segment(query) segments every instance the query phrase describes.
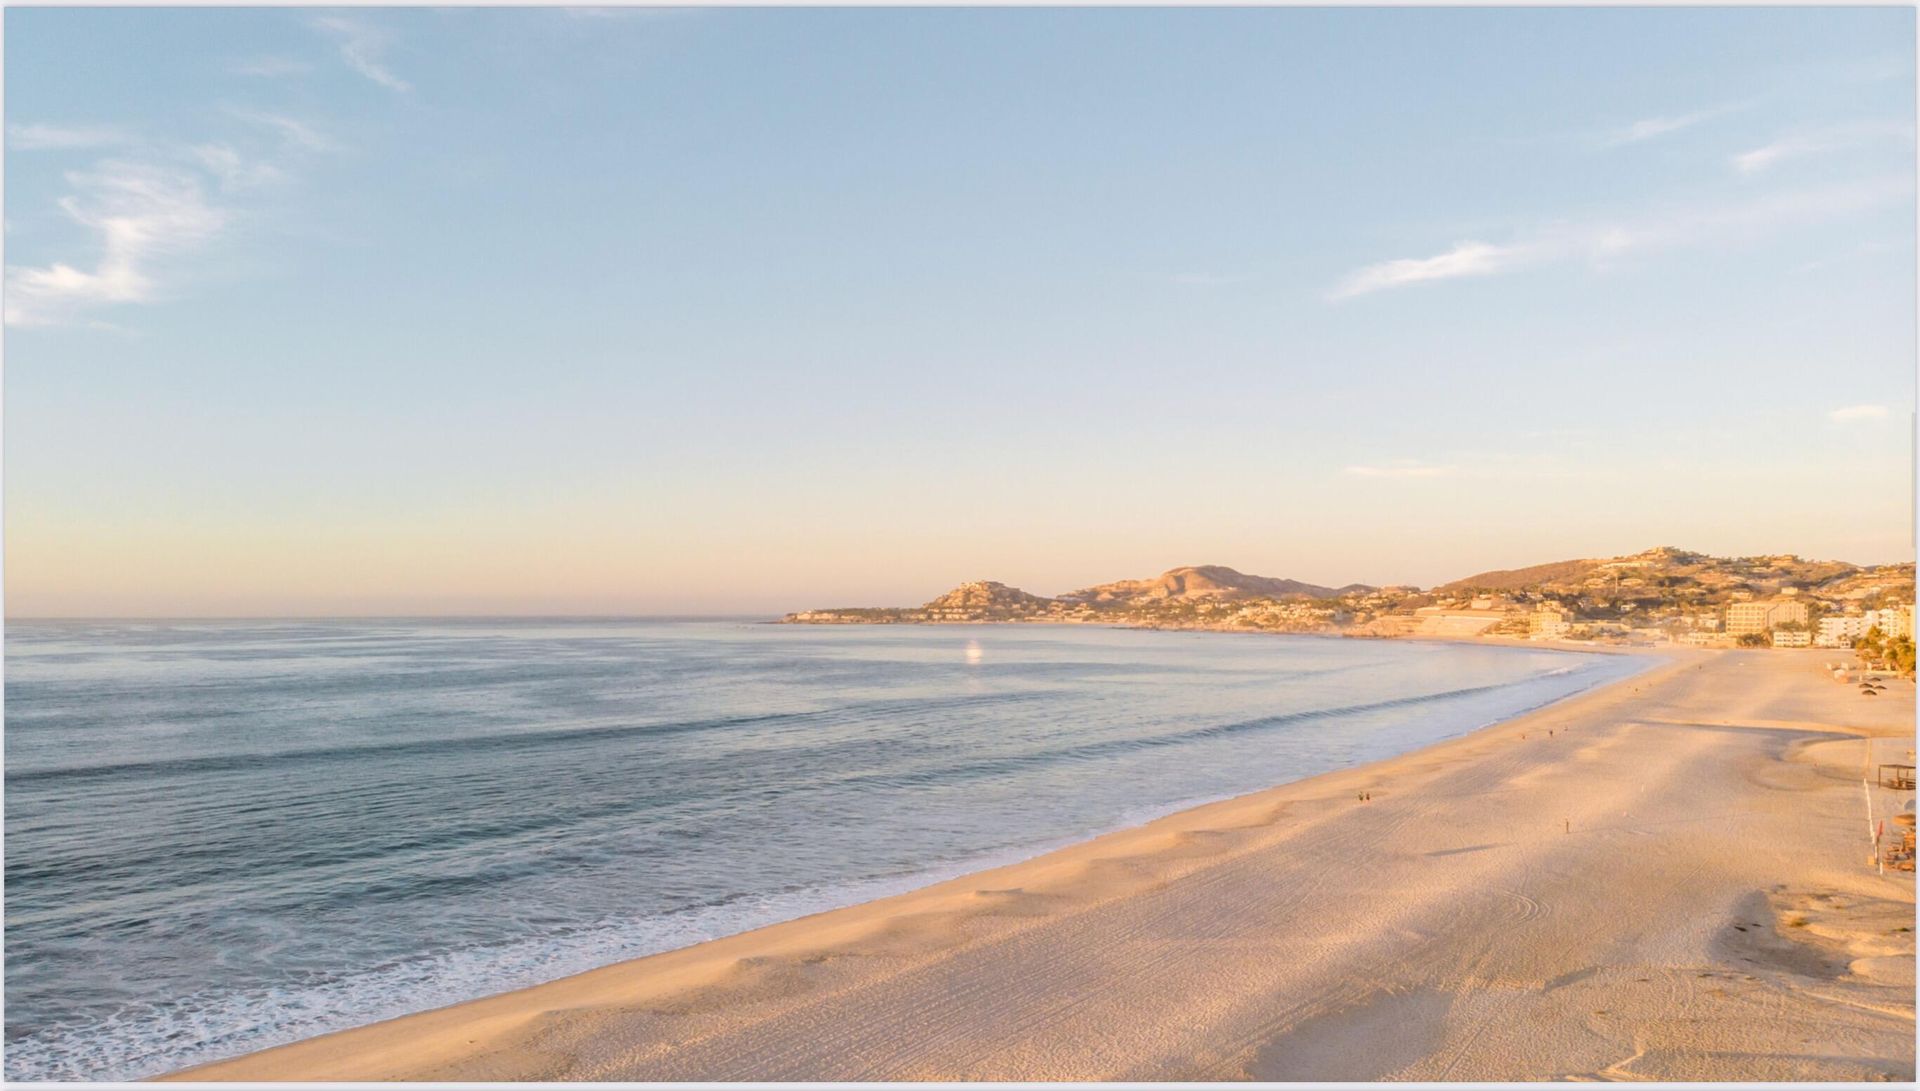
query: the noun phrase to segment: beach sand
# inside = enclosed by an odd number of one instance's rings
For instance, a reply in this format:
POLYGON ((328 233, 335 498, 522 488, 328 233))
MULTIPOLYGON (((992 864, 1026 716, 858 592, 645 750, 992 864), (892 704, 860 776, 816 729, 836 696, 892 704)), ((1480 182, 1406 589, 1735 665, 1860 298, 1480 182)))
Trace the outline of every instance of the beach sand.
MULTIPOLYGON (((1417 752, 1188 811, 1001 869, 538 986, 202 1066, 170 1078, 220 1080, 1529 1080, 1550 1079, 1783 1080, 1911 1079, 1914 1074, 1914 885, 1911 875, 1876 875, 1870 858, 1862 760, 1902 761, 1913 744, 1914 687, 1898 680, 1874 699, 1829 679, 1820 666, 1843 652, 1676 652, 1649 674, 1417 752)), ((1877 812, 1911 806, 1912 793, 1874 790, 1877 812)))

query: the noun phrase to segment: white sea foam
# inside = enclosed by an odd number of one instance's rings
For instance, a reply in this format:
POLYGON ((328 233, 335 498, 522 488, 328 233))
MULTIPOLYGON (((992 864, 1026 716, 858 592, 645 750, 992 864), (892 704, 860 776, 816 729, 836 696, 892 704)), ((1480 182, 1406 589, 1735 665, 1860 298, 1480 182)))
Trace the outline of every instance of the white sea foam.
POLYGON ((1092 631, 799 630, 609 622, 478 626, 343 622, 283 626, 9 627, 8 1079, 133 1079, 526 985, 924 886, 1191 807, 1451 737, 1641 668, 1620 659, 1531 650, 1092 631), (984 650, 975 664, 956 653, 971 638, 984 650))
MULTIPOLYGON (((371 971, 298 987, 196 993, 166 1003, 128 1008, 100 1022, 75 1027, 57 1026, 7 1044, 4 1061, 8 1080, 131 1081, 325 1033, 491 995, 813 914, 908 892, 974 872, 1015 863, 1071 844, 1081 838, 1069 837, 977 855, 911 874, 747 899, 724 906, 702 907, 651 919, 601 924, 535 940, 472 947, 408 959, 371 971)), ((1129 818, 1114 829, 1150 820, 1129 818)), ((1152 818, 1184 807, 1157 809, 1152 818)))

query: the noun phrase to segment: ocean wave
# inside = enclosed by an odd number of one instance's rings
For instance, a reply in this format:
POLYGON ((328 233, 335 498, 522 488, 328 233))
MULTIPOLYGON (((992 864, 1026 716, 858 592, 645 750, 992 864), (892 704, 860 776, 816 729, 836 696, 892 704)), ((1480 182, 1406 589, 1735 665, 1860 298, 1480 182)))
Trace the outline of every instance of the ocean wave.
MULTIPOLYGON (((526 985, 926 885, 1197 805, 1423 745, 1580 691, 1639 666, 1561 652, 1092 632, 1047 641, 1049 659, 1016 663, 1024 633, 988 634, 984 664, 960 671, 945 632, 765 629, 730 687, 688 682, 652 668, 615 693, 588 656, 577 688, 555 691, 543 671, 482 695, 393 690, 389 671, 367 684, 337 745, 304 746, 338 729, 339 703, 282 702, 273 719, 227 737, 230 715, 195 744, 253 747, 249 753, 182 753, 165 733, 180 718, 244 708, 271 680, 254 675, 211 686, 192 651, 155 684, 174 687, 137 707, 156 720, 78 747, 60 720, 9 722, 9 758, 40 745, 41 768, 10 761, 8 811, 8 1079, 132 1079, 526 985), (367 724, 408 738, 369 740, 367 724), (275 736, 287 750, 259 752, 275 736)), ((97 725, 129 723, 118 696, 66 713, 97 725)), ((30 704, 47 681, 26 664, 7 683, 30 704)), ((87 698, 52 662, 60 703, 87 698)), ((143 665, 155 647, 133 631, 126 654, 143 665)), ((524 630, 502 646, 533 648, 524 630)))
POLYGON ((164 1002, 131 1005, 101 1020, 78 1024, 57 1023, 10 1039, 5 1046, 4 1071, 8 1081, 124 1081, 139 1080, 321 1034, 492 995, 834 909, 910 891, 976 871, 1018 862, 1082 839, 1077 835, 974 855, 908 874, 723 901, 642 919, 563 929, 537 939, 478 945, 395 960, 371 970, 294 985, 241 990, 204 990, 164 1002))
POLYGON ((846 704, 800 712, 784 712, 644 723, 621 722, 476 735, 233 754, 7 770, 4 780, 10 785, 45 781, 106 779, 130 775, 161 776, 273 769, 276 774, 287 771, 289 764, 445 755, 484 750, 510 752, 629 736, 660 736, 731 729, 826 722, 843 723, 852 718, 894 715, 928 710, 999 705, 1045 699, 1044 692, 1017 692, 966 696, 942 700, 882 701, 846 704))

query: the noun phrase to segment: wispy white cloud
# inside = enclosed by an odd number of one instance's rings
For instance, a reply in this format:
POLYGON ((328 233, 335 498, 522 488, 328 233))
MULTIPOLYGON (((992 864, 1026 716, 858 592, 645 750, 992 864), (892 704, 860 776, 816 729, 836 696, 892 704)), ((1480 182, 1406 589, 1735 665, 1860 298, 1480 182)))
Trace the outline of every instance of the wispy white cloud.
POLYGON ((220 236, 260 188, 290 181, 308 156, 338 148, 333 141, 305 122, 272 114, 232 108, 226 112, 262 131, 260 136, 182 144, 120 135, 127 147, 85 169, 65 173, 66 192, 56 204, 68 221, 80 228, 88 259, 6 268, 5 322, 11 326, 74 324, 102 327, 88 312, 106 305, 153 302, 182 271, 181 259, 220 236))
POLYGON ((307 122, 282 115, 249 109, 229 107, 226 112, 237 119, 275 133, 287 145, 304 152, 332 152, 342 150, 339 143, 307 122))
POLYGON ((68 126, 44 124, 12 124, 7 127, 6 140, 7 146, 18 150, 71 149, 90 149, 125 144, 130 139, 126 133, 116 128, 104 126, 68 126))
POLYGON ((1394 259, 1362 267, 1338 282, 1326 297, 1337 302, 1385 289, 1439 280, 1486 276, 1558 262, 1584 261, 1601 268, 1635 254, 1684 246, 1748 240, 1779 230, 1841 218, 1887 204, 1911 199, 1913 184, 1909 178, 1889 177, 1853 184, 1782 193, 1611 222, 1563 223, 1546 226, 1503 244, 1474 241, 1457 243, 1447 251, 1428 257, 1394 259))
POLYGON ((1848 82, 1859 83, 1912 78, 1913 62, 1911 53, 1905 55, 1895 54, 1884 58, 1865 60, 1848 65, 1844 71, 1844 77, 1848 82))
POLYGON ((1450 476, 1459 472, 1456 466, 1435 464, 1409 459, 1400 459, 1377 465, 1350 465, 1345 468, 1345 473, 1352 476, 1375 478, 1432 478, 1450 476))
POLYGON ((212 175, 218 180, 223 189, 238 190, 286 180, 287 175, 283 169, 273 163, 248 157, 226 144, 214 143, 198 145, 190 149, 191 154, 212 175))
POLYGON ((199 177, 188 170, 109 159, 88 170, 65 175, 72 191, 58 202, 62 212, 93 235, 100 256, 90 270, 59 262, 39 267, 10 267, 6 272, 6 323, 17 326, 50 324, 67 320, 85 308, 106 304, 141 302, 154 298, 157 288, 152 266, 170 256, 197 247, 222 231, 229 214, 209 203, 199 177))
POLYGON ((1607 134, 1602 143, 1609 147, 1636 143, 1669 135, 1747 108, 1748 103, 1734 103, 1677 115, 1648 117, 1607 134))
POLYGON ((1781 160, 1804 155, 1819 150, 1820 145, 1803 138, 1785 138, 1738 154, 1732 158, 1733 167, 1741 173, 1750 174, 1765 170, 1781 160))
POLYGON ((1735 170, 1744 175, 1758 174, 1788 160, 1846 150, 1874 142, 1904 137, 1911 142, 1913 133, 1910 128, 1895 123, 1881 122, 1858 122, 1815 129, 1803 129, 1784 135, 1769 143, 1732 156, 1731 163, 1735 170))
POLYGON ((306 61, 280 56, 267 55, 239 60, 229 65, 229 71, 238 75, 262 78, 282 78, 307 74, 312 71, 312 65, 306 61))
POLYGON ((1860 421, 1885 419, 1889 414, 1888 406, 1877 404, 1863 404, 1831 410, 1828 415, 1831 420, 1842 423, 1860 421))
POLYGON ((1808 273, 1856 259, 1899 251, 1901 247, 1890 241, 1881 240, 1862 243, 1840 253, 1806 262, 1794 269, 1794 273, 1808 273))
POLYGON ((344 61, 352 68, 373 82, 395 91, 404 92, 411 90, 411 85, 386 67, 383 56, 391 42, 390 36, 381 28, 360 20, 336 16, 326 16, 314 19, 312 25, 334 40, 344 61))
POLYGON ((1529 260, 1531 247, 1524 245, 1501 246, 1479 241, 1463 241, 1444 252, 1430 257, 1396 259, 1366 266, 1349 275, 1329 293, 1329 299, 1340 300, 1388 288, 1427 281, 1489 275, 1500 272, 1529 260))

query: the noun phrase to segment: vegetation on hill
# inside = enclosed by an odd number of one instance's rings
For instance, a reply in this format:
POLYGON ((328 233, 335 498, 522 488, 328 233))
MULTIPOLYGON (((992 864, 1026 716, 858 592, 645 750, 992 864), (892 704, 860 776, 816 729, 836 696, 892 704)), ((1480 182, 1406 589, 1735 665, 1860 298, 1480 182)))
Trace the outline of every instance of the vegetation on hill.
POLYGON ((796 623, 1075 622, 1152 627, 1265 630, 1387 636, 1433 631, 1464 623, 1472 631, 1524 635, 1542 611, 1562 618, 1575 638, 1651 639, 1688 633, 1718 633, 1727 605, 1742 601, 1791 598, 1807 606, 1807 619, 1774 626, 1783 630, 1803 630, 1830 613, 1855 613, 1914 601, 1914 565, 1861 566, 1835 561, 1809 561, 1793 555, 1723 558, 1662 546, 1629 556, 1574 560, 1482 573, 1426 590, 1408 586, 1378 588, 1359 584, 1335 588, 1288 579, 1250 575, 1217 565, 1177 567, 1154 578, 1114 581, 1048 599, 989 580, 965 584, 917 608, 809 610, 784 619, 796 623))
POLYGON ((1804 594, 1815 600, 1865 603, 1870 609, 1883 601, 1913 602, 1914 565, 1860 566, 1842 562, 1804 560, 1794 555, 1719 558, 1667 546, 1624 557, 1561 561, 1519 569, 1482 573, 1436 587, 1437 594, 1483 591, 1519 592, 1558 599, 1602 598, 1613 601, 1681 605, 1713 605, 1743 594, 1759 598, 1783 593, 1804 594))
POLYGON ((1338 590, 1295 580, 1248 575, 1226 566, 1204 565, 1175 568, 1150 579, 1117 581, 1063 594, 1061 600, 1102 604, 1140 604, 1166 600, 1207 599, 1224 600, 1265 598, 1270 599, 1331 599, 1345 592, 1366 591, 1372 588, 1356 584, 1338 590))

